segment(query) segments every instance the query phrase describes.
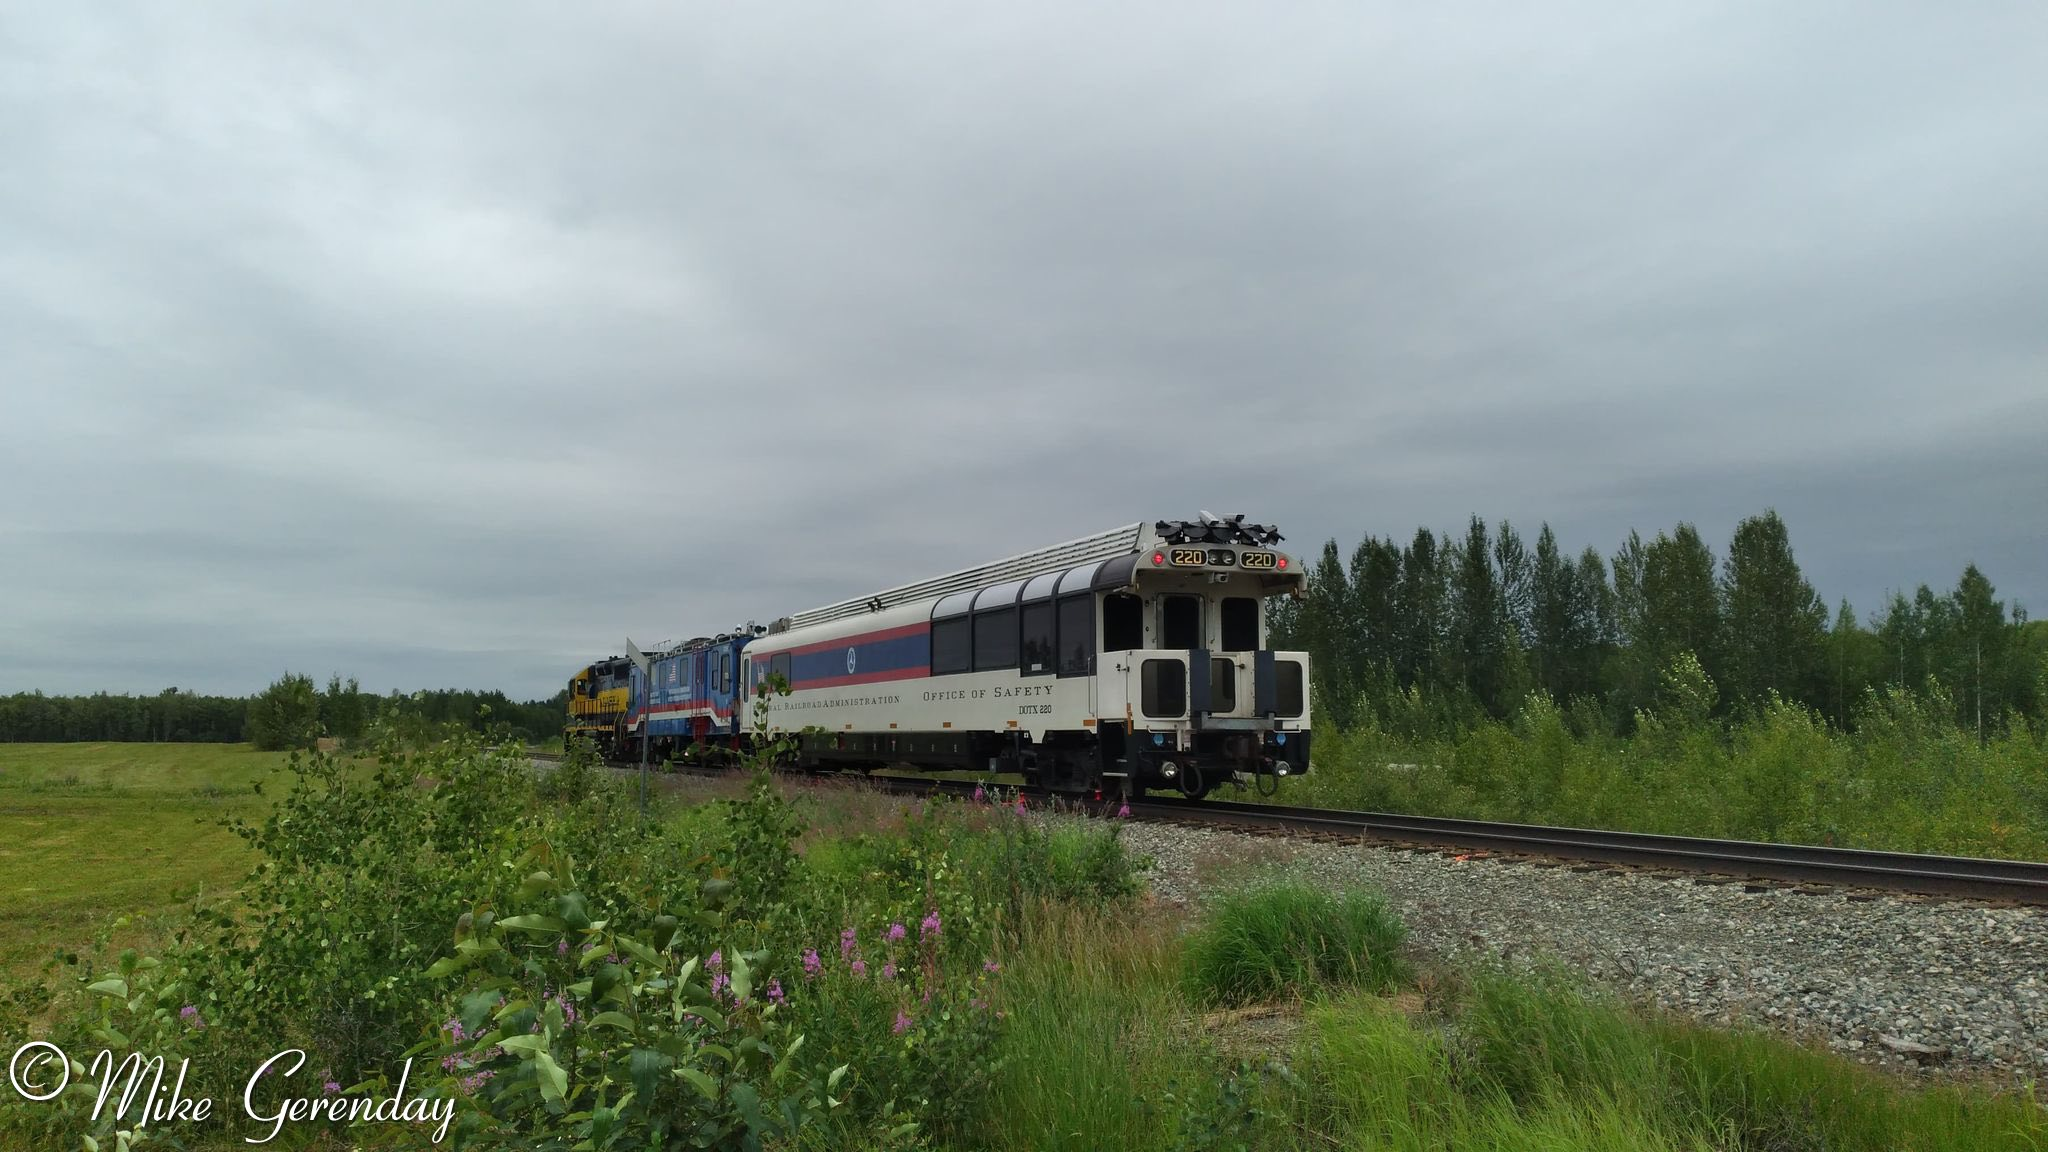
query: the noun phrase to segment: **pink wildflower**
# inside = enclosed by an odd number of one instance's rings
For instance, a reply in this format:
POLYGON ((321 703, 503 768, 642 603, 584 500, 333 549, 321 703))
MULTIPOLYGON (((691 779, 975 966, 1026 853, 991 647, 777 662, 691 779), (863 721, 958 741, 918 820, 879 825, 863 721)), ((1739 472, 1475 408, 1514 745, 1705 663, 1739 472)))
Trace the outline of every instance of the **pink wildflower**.
POLYGON ((180 1017, 189 1027, 203 1029, 205 1025, 195 1005, 187 1004, 180 1009, 180 1017))
POLYGON ((856 958, 851 965, 851 971, 858 977, 864 977, 868 968, 863 960, 856 958))
POLYGON ((779 1004, 784 1003, 785 995, 778 979, 772 979, 767 987, 766 994, 772 1003, 779 1004))
POLYGON ((937 912, 933 909, 924 919, 921 924, 921 937, 930 937, 939 935, 941 930, 941 920, 937 912))
POLYGON ((893 962, 886 962, 881 970, 881 975, 883 979, 894 980, 897 970, 893 962))
POLYGON ((1122 803, 1116 813, 1117 818, 1127 818, 1131 815, 1128 803, 1122 803))
POLYGON ((822 970, 822 962, 816 949, 807 949, 803 956, 802 966, 807 978, 815 977, 822 970))
POLYGON ((842 959, 847 958, 853 951, 856 945, 856 932, 854 928, 848 927, 841 933, 841 945, 842 959))
POLYGON ((460 1042, 468 1038, 459 1018, 450 1018, 444 1026, 449 1033, 452 1040, 460 1042))
POLYGON ((998 973, 1001 969, 1001 965, 992 959, 984 962, 983 970, 988 973, 998 973))
POLYGON ((893 1027, 894 1034, 901 1035, 910 1027, 912 1021, 908 1015, 899 1010, 898 1014, 893 1027))
POLYGON ((324 1090, 325 1094, 332 1095, 340 1093, 342 1089, 338 1082, 330 1079, 324 1085, 324 1090))
POLYGON ((558 957, 567 955, 570 946, 568 940, 564 939, 559 942, 556 950, 558 957))
POLYGON ((707 962, 707 966, 711 971, 716 972, 722 968, 722 950, 714 950, 707 962))
POLYGON ((976 803, 985 803, 986 795, 984 788, 978 783, 972 796, 972 800, 976 803))
POLYGON ((891 942, 899 941, 905 938, 907 931, 904 925, 899 922, 891 925, 887 933, 887 940, 891 942))
POLYGON ((1021 815, 1025 814, 1027 810, 1027 806, 1024 798, 1020 795, 1016 800, 1014 809, 1017 814, 1021 815))

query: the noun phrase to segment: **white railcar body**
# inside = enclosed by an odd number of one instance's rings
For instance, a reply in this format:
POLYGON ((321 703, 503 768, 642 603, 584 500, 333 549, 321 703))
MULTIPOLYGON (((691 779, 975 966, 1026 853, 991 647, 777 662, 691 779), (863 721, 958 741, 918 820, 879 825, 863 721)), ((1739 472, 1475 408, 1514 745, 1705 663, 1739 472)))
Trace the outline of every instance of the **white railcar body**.
POLYGON ((1265 600, 1299 592, 1303 578, 1297 559, 1276 549, 1277 531, 1204 516, 1202 522, 1136 524, 790 617, 746 645, 741 682, 751 688, 780 677, 790 688, 788 696, 749 696, 742 719, 749 731, 762 719, 770 732, 801 732, 805 762, 869 767, 894 763, 1021 772, 1039 786, 1078 790, 1170 784, 1197 794, 1226 779, 1306 771, 1310 731, 1307 654, 1267 647, 1265 600))

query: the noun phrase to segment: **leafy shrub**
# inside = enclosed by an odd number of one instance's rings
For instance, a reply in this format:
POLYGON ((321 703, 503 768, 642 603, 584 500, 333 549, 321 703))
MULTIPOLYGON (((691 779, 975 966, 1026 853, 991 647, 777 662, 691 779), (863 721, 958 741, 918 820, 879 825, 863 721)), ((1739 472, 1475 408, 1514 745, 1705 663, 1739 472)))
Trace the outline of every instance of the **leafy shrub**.
POLYGON ((1406 929, 1378 897, 1349 891, 1337 895, 1299 880, 1283 880, 1230 892, 1209 908, 1186 944, 1186 980, 1192 999, 1208 1003, 1241 1003, 1284 995, 1297 995, 1323 984, 1386 990, 1407 976, 1407 965, 1399 953, 1406 929))

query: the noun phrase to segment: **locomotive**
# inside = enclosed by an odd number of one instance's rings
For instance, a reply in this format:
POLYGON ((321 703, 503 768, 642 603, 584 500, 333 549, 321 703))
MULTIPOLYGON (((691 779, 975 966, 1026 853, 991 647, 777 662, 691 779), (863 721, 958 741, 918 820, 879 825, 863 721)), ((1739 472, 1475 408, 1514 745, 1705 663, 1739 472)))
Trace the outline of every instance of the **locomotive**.
POLYGON ((1272 650, 1267 644, 1267 600, 1301 595, 1305 576, 1272 527, 1202 513, 1200 520, 1132 524, 712 637, 701 637, 628 665, 628 697, 608 751, 625 758, 668 758, 708 746, 743 747, 762 707, 765 732, 795 735, 797 764, 812 771, 884 768, 1017 773, 1035 791, 1135 795, 1162 788, 1198 798, 1224 782, 1271 792, 1281 778, 1308 771, 1311 740, 1308 653, 1272 650), (756 696, 756 688, 780 678, 789 694, 756 696))

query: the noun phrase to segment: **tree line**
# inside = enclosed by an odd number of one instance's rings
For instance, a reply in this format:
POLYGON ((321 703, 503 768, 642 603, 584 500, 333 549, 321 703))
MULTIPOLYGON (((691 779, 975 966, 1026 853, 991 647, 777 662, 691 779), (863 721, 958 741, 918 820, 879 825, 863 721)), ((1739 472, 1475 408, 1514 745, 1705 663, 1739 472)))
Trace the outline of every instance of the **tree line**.
POLYGON ((346 741, 360 739, 377 725, 423 728, 455 727, 537 742, 561 733, 566 709, 566 689, 544 700, 513 701, 502 692, 446 689, 380 696, 360 690, 357 680, 332 677, 323 691, 309 676, 287 673, 263 692, 249 697, 205 695, 172 686, 155 695, 108 694, 52 696, 37 692, 0 696, 0 742, 250 742, 264 748, 309 747, 322 736, 346 741))
POLYGON ((1865 624, 1845 599, 1832 611, 1801 573, 1783 519, 1768 511, 1741 521, 1720 558, 1688 522, 1646 541, 1634 530, 1610 557, 1589 546, 1570 555, 1545 522, 1531 548, 1513 525, 1472 517, 1462 538, 1420 528, 1407 543, 1367 536, 1346 556, 1331 538, 1309 572, 1303 599, 1281 604, 1273 619, 1276 643, 1311 652, 1317 714, 1344 728, 1365 719, 1452 731, 1512 713, 1532 692, 1543 691, 1586 725, 1628 734, 1639 711, 1657 705, 1671 669, 1689 655, 1711 683, 1715 716, 1743 716, 1775 697, 1805 705, 1846 729, 1870 690, 1892 687, 1949 702, 1955 722, 1987 737, 2017 723, 2048 721, 2048 622, 2029 622, 2019 604, 2008 606, 1976 565, 1966 566, 1953 590, 1895 593, 1865 624))

